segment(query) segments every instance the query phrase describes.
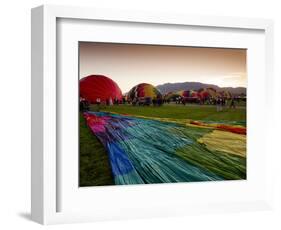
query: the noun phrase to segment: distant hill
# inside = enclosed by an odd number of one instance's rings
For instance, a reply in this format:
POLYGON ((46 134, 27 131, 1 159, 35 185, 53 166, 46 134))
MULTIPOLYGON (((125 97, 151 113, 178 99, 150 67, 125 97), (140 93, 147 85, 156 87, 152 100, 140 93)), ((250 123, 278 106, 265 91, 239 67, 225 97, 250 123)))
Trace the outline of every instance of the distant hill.
POLYGON ((220 87, 216 85, 212 84, 208 84, 197 82, 184 82, 180 83, 166 83, 155 87, 163 94, 165 94, 169 92, 174 92, 182 90, 198 90, 201 88, 206 88, 210 87, 213 88, 218 91, 226 90, 230 92, 230 93, 234 95, 245 94, 246 96, 246 88, 244 87, 220 87))

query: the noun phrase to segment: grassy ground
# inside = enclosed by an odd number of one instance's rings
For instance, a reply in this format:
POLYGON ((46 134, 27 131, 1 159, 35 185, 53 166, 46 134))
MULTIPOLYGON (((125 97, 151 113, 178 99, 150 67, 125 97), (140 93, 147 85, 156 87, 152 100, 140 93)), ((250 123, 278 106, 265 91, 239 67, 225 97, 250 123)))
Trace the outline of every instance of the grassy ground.
POLYGON ((86 186, 110 185, 114 184, 110 166, 107 153, 102 145, 98 140, 91 132, 87 126, 85 120, 80 113, 80 159, 79 157, 80 166, 79 183, 81 187, 86 186))
MULTIPOLYGON (((164 106, 158 107, 149 106, 149 107, 127 105, 109 106, 101 106, 99 110, 101 111, 114 112, 123 114, 138 115, 164 118, 187 119, 199 120, 220 121, 246 121, 246 106, 240 106, 234 109, 225 108, 222 112, 217 112, 215 106, 186 105, 166 104, 164 106)), ((94 135, 91 132, 87 126, 84 119, 80 113, 80 186, 86 186, 109 185, 114 184, 109 162, 108 156, 104 148, 94 135)), ((90 110, 97 111, 97 107, 92 105, 90 110)))
MULTIPOLYGON (((137 106, 127 105, 109 106, 103 107, 99 110, 103 111, 114 112, 123 114, 140 115, 145 116, 165 118, 186 119, 200 120, 221 121, 246 121, 246 108, 241 106, 235 109, 224 108, 224 111, 217 112, 215 106, 185 105, 170 104, 166 104, 160 107, 146 106, 137 106)), ((96 109, 96 107, 92 105, 92 109, 96 109)))

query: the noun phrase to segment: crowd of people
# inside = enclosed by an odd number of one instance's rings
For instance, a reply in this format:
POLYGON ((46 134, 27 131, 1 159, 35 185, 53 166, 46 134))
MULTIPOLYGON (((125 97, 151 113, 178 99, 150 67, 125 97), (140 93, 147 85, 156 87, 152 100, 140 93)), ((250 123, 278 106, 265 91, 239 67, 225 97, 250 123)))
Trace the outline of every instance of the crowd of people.
POLYGON ((154 106, 159 106, 163 105, 164 101, 163 99, 159 97, 160 98, 153 98, 153 99, 150 97, 145 97, 143 98, 135 98, 132 100, 125 100, 125 103, 132 104, 134 106, 150 106, 152 104, 154 106))
MULTIPOLYGON (((188 103, 195 103, 201 105, 212 105, 216 106, 216 109, 219 113, 219 111, 223 111, 224 108, 228 107, 231 109, 235 109, 238 102, 237 98, 226 98, 222 97, 212 98, 207 98, 203 101, 204 100, 192 100, 185 98, 179 97, 172 99, 164 99, 160 97, 158 98, 145 97, 143 98, 135 98, 132 100, 127 100, 124 96, 121 101, 117 98, 112 99, 111 97, 107 99, 103 103, 100 98, 96 98, 96 101, 91 104, 96 104, 99 111, 100 106, 103 105, 109 106, 123 104, 131 104, 134 106, 151 106, 149 105, 158 106, 162 106, 162 105, 167 103, 168 104, 172 103, 185 105, 188 103)), ((90 102, 83 98, 80 98, 80 111, 88 111, 90 108, 90 102)))
POLYGON ((230 98, 220 97, 215 97, 217 98, 209 97, 204 99, 192 98, 188 98, 178 97, 173 100, 176 104, 182 104, 184 105, 188 103, 192 103, 200 105, 213 105, 217 107, 217 111, 222 111, 224 107, 225 108, 228 107, 234 109, 236 108, 236 104, 238 103, 240 99, 234 97, 230 98))

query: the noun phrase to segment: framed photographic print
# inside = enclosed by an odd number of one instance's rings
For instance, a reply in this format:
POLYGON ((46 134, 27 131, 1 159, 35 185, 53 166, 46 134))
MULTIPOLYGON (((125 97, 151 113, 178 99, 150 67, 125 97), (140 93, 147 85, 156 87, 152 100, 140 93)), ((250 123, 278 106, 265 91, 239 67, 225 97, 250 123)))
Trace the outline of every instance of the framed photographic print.
POLYGON ((271 113, 274 101, 269 97, 273 82, 272 69, 273 45, 272 36, 273 26, 271 20, 179 15, 115 11, 56 6, 41 6, 32 10, 32 219, 43 224, 174 215, 209 212, 255 210, 271 208, 270 146, 268 137, 271 113))
POLYGON ((111 43, 79 42, 79 98, 80 102, 79 149, 79 186, 112 185, 144 184, 233 180, 246 180, 246 174, 246 49, 232 48, 210 48, 178 46, 111 43))

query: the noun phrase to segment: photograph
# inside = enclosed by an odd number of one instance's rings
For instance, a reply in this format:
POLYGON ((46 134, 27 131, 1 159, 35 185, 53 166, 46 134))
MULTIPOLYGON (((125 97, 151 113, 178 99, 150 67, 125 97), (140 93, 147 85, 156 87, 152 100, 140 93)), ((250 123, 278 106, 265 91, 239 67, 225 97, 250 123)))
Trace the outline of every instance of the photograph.
POLYGON ((79 187, 97 186, 176 183, 240 180, 247 180, 247 49, 146 44, 111 43, 78 41, 78 73, 77 82, 79 89, 78 97, 79 103, 78 111, 79 115, 79 187))

